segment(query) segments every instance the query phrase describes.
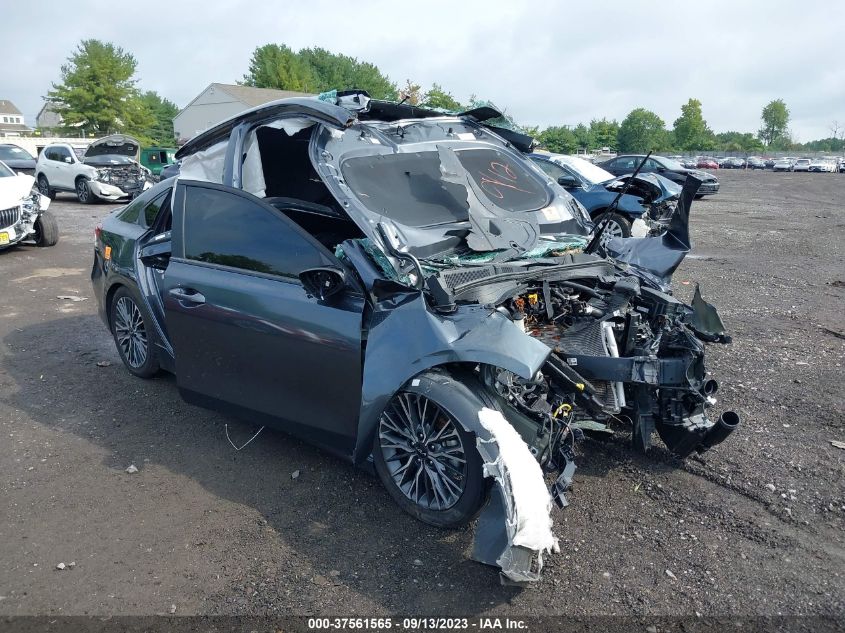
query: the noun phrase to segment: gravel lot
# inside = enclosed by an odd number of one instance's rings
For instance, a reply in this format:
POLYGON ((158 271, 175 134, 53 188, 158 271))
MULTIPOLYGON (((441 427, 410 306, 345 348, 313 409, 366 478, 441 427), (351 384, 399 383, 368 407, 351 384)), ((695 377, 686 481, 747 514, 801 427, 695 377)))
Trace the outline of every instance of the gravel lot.
POLYGON ((63 236, 55 248, 17 247, 0 255, 0 614, 233 614, 420 614, 463 615, 624 614, 812 614, 845 616, 845 453, 829 441, 845 441, 845 179, 844 175, 729 171, 719 173, 723 191, 693 207, 694 253, 675 275, 676 293, 689 300, 696 282, 719 309, 735 340, 731 346, 709 345, 709 366, 721 383, 718 406, 739 411, 744 423, 730 440, 700 458, 677 462, 659 445, 645 458, 631 453, 624 435, 608 442, 582 442, 570 507, 554 515, 562 552, 548 561, 543 582, 527 590, 500 587, 496 571, 467 559, 473 531, 444 532, 424 525, 398 511, 377 479, 284 434, 266 431, 240 453, 226 441, 225 423, 236 445, 251 437, 257 426, 183 404, 171 376, 143 382, 123 370, 108 333, 98 318, 89 279, 93 227, 111 205, 82 206, 65 193, 53 204, 63 236), (83 301, 59 300, 58 295, 78 295, 83 301))

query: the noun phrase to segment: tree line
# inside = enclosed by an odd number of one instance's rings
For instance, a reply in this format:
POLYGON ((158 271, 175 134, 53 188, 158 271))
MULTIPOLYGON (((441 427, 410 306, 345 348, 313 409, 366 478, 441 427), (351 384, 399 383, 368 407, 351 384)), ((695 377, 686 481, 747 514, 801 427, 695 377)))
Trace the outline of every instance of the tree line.
MULTIPOLYGON (((634 108, 623 120, 593 119, 587 124, 550 126, 543 129, 518 124, 505 113, 506 125, 521 129, 535 138, 541 146, 549 151, 568 154, 605 147, 628 153, 717 151, 754 153, 766 151, 800 150, 845 152, 845 135, 835 121, 831 126, 832 137, 802 144, 794 143, 789 127, 790 111, 782 99, 772 100, 761 111, 761 128, 756 132, 713 132, 703 118, 701 101, 690 97, 670 129, 656 113, 643 108, 634 108)), ((140 91, 136 77, 137 61, 132 54, 111 43, 88 39, 81 41, 61 70, 61 81, 54 84, 45 98, 62 117, 64 130, 83 129, 87 134, 100 135, 121 131, 136 136, 145 144, 174 145, 172 120, 179 111, 175 104, 153 91, 140 91)), ((375 99, 400 100, 415 105, 452 112, 466 110, 486 102, 473 95, 464 104, 436 82, 427 89, 409 79, 399 86, 372 63, 317 47, 296 51, 283 44, 265 44, 254 49, 241 84, 249 86, 313 93, 352 88, 365 90, 375 99)))

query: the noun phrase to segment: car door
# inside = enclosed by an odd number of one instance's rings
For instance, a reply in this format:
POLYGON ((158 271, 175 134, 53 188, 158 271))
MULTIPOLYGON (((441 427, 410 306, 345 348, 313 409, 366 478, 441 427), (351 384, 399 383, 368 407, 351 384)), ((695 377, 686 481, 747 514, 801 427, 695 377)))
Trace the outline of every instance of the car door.
POLYGON ((324 300, 309 295, 298 276, 304 270, 321 267, 343 268, 339 260, 276 209, 240 190, 205 182, 179 181, 173 201, 172 254, 163 279, 166 323, 175 354, 177 383, 184 396, 191 401, 244 415, 280 427, 335 450, 350 454, 354 445, 361 396, 363 292, 352 282, 339 293, 324 300))
POLYGON ((50 182, 53 186, 65 189, 74 189, 75 185, 73 175, 73 163, 75 159, 68 147, 58 146, 53 149, 54 162, 53 160, 52 177, 48 176, 50 182), (66 161, 70 159, 70 164, 66 161))

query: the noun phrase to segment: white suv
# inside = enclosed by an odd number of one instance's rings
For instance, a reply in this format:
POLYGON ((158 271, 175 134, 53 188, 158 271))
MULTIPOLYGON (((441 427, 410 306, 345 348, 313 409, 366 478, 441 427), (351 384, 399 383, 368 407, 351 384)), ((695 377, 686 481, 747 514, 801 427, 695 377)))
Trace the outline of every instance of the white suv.
POLYGON ((124 198, 132 198, 153 185, 150 171, 138 163, 140 146, 137 140, 123 135, 113 135, 94 142, 83 152, 66 144, 51 144, 44 148, 38 158, 35 172, 40 193, 53 199, 58 191, 75 192, 79 201, 85 204, 94 202, 97 198, 110 201, 114 201, 124 198))

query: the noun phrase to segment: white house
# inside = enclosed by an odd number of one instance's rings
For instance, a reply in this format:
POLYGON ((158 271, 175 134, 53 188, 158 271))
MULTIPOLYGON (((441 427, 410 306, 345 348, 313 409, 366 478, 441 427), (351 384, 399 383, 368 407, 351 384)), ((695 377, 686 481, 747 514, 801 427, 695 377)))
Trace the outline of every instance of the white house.
POLYGON ((0 99, 0 137, 18 136, 22 133, 33 131, 25 123, 24 117, 18 108, 9 100, 0 99))
POLYGON ((217 123, 247 109, 272 101, 284 98, 313 96, 307 93, 216 83, 212 83, 174 117, 174 134, 180 141, 188 139, 208 129, 217 123))

